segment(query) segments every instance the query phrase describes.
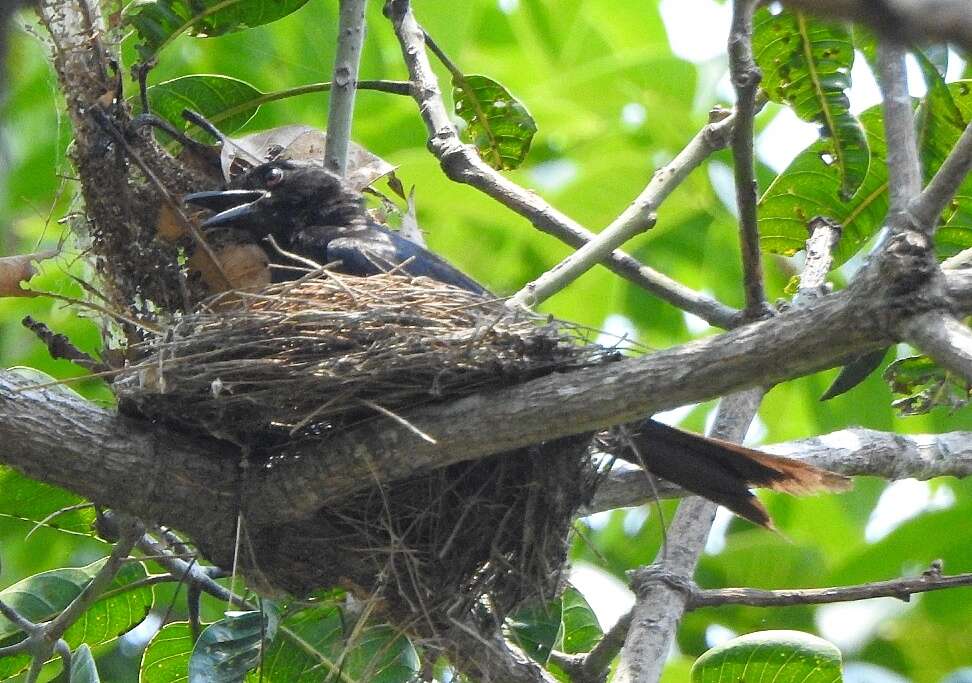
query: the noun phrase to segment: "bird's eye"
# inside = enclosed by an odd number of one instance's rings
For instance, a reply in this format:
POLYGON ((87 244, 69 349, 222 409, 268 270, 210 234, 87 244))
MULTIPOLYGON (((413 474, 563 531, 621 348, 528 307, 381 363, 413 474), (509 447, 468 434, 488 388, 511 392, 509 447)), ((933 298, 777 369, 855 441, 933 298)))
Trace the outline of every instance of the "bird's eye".
POLYGON ((268 188, 272 188, 279 184, 283 180, 284 174, 281 168, 275 167, 271 167, 267 172, 265 176, 265 184, 268 188))

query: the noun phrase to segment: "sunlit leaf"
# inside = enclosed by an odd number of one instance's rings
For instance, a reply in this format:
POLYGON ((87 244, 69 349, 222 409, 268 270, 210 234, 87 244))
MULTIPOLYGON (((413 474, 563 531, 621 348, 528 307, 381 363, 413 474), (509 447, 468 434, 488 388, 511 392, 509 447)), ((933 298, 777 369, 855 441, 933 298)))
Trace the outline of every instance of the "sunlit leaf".
POLYGON ((893 406, 903 415, 917 415, 926 413, 936 407, 944 407, 951 410, 955 410, 968 404, 972 387, 962 378, 939 366, 927 356, 913 356, 893 361, 885 371, 884 376, 894 394, 901 397, 894 401, 893 406))
POLYGON ((603 635, 595 613, 583 595, 572 586, 568 586, 561 598, 562 608, 562 621, 563 627, 558 648, 565 653, 572 654, 590 651, 603 635))
POLYGON ((756 61, 763 73, 762 86, 771 100, 789 105, 802 120, 819 124, 821 137, 816 146, 818 154, 829 156, 828 172, 836 174, 839 179, 839 194, 842 199, 850 198, 860 187, 868 170, 870 159, 867 142, 862 126, 850 111, 846 91, 851 85, 850 73, 854 60, 854 48, 849 31, 843 25, 824 22, 801 13, 784 10, 775 15, 765 8, 757 12, 754 25, 753 48, 756 61))
MULTIPOLYGON (((189 75, 156 84, 148 88, 148 101, 153 113, 167 120, 178 129, 187 129, 187 123, 182 116, 183 110, 187 109, 200 113, 226 133, 231 133, 243 126, 258 110, 264 94, 245 81, 221 75, 189 75)), ((200 134, 200 139, 206 139, 200 134)))
POLYGON ((188 667, 194 645, 189 622, 173 622, 166 625, 157 632, 147 646, 143 653, 140 668, 140 683, 177 683, 188 680, 188 667))
MULTIPOLYGON (((65 533, 93 536, 92 525, 94 518, 94 511, 92 507, 77 507, 85 504, 83 498, 62 489, 32 480, 11 469, 0 466, 0 490, 4 491, 0 499, 0 516, 23 522, 25 535, 38 525, 65 533)), ((52 380, 49 376, 44 375, 44 382, 52 380)))
POLYGON ((741 636, 708 651, 696 660, 691 673, 693 683, 716 683, 720 681, 731 681, 735 683, 756 683, 769 680, 800 681, 804 683, 837 683, 843 680, 841 668, 841 653, 837 647, 822 638, 798 631, 762 631, 741 636))
POLYGON ((485 161, 498 170, 515 169, 522 163, 528 152, 537 128, 533 118, 522 103, 514 97, 499 83, 483 75, 464 75, 461 80, 453 79, 453 96, 455 103, 455 111, 467 124, 461 133, 463 140, 474 144, 485 161))
POLYGON ((871 154, 871 162, 864 180, 855 195, 847 202, 840 198, 840 177, 832 171, 833 157, 827 140, 819 140, 799 154, 766 190, 759 202, 760 247, 769 252, 792 255, 803 249, 807 235, 807 225, 816 216, 828 217, 842 227, 841 237, 835 248, 835 267, 855 254, 880 228, 888 207, 887 187, 886 150, 879 107, 872 107, 861 114, 860 119, 866 133, 871 154))
POLYGON ((149 62, 173 40, 184 32, 200 37, 212 37, 243 30, 278 20, 301 8, 308 0, 138 0, 127 7, 122 18, 124 24, 133 27, 138 36, 137 50, 143 62, 149 62))

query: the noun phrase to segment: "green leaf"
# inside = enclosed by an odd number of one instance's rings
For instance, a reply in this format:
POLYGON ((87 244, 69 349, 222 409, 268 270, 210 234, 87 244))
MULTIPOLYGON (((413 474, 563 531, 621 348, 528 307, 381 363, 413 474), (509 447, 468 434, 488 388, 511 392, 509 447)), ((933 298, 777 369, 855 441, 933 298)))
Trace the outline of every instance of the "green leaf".
POLYGON ((82 644, 73 654, 71 660, 69 683, 101 683, 93 656, 89 647, 87 644, 82 644))
POLYGON ((719 681, 731 681, 735 683, 753 683, 772 680, 800 681, 804 683, 835 683, 842 681, 841 654, 838 648, 824 639, 798 631, 764 631, 744 635, 706 652, 693 665, 691 673, 693 683, 715 683, 719 681))
MULTIPOLYGON (((84 644, 95 646, 114 640, 142 621, 153 605, 153 590, 147 586, 131 589, 131 585, 143 579, 148 575, 141 561, 124 564, 101 597, 87 608, 81 616, 65 631, 64 638, 72 648, 84 644)), ((59 569, 33 575, 0 592, 0 599, 31 621, 38 623, 52 619, 70 604, 90 582, 106 561, 102 559, 84 567, 59 569)), ((0 661, 0 679, 14 673, 23 664, 3 657, 0 661)), ((0 640, 14 636, 20 632, 10 621, 0 616, 0 640)))
POLYGON ((875 106, 862 113, 860 119, 865 131, 871 153, 871 161, 863 182, 849 202, 840 198, 841 179, 833 167, 833 159, 829 141, 819 140, 800 153, 766 190, 759 202, 760 245, 764 250, 790 256, 803 249, 807 234, 807 224, 816 216, 828 217, 842 226, 842 234, 835 250, 834 266, 840 265, 856 253, 880 229, 888 207, 887 188, 886 150, 880 108, 875 106))
POLYGON ((274 639, 279 621, 275 608, 263 611, 227 612, 223 620, 209 625, 201 634, 192 652, 189 662, 189 680, 193 683, 241 682, 247 672, 260 663, 266 642, 274 639))
MULTIPOLYGON (((946 85, 928 63, 920 59, 927 80, 931 82, 919 114, 920 155, 923 161, 925 180, 930 179, 942 164, 972 118, 972 80, 963 80, 946 85)), ((940 228, 936 235, 936 249, 941 257, 947 257, 972 246, 972 176, 968 176, 963 182, 942 215, 940 228)))
POLYGON ((842 367, 839 374, 821 397, 820 401, 826 401, 847 392, 858 385, 870 376, 883 362, 888 350, 885 348, 855 357, 842 367))
POLYGON ((561 598, 562 608, 562 621, 563 627, 558 649, 568 654, 588 652, 597 644, 603 634, 596 616, 586 599, 579 591, 572 586, 568 586, 561 598))
POLYGON ((453 79, 453 95, 456 113, 468 124, 461 134, 463 140, 474 144, 482 158, 497 170, 515 169, 522 163, 528 152, 537 128, 534 120, 524 105, 515 98, 499 83, 483 75, 464 75, 453 79))
POLYGON ((953 410, 963 407, 969 402, 972 387, 963 379, 939 366, 927 356, 913 356, 897 360, 890 364, 883 375, 895 395, 903 397, 894 401, 892 405, 903 415, 908 416, 924 414, 936 407, 943 407, 953 410))
POLYGON ((265 95, 247 82, 234 78, 218 75, 200 75, 196 74, 177 78, 151 86, 147 91, 149 104, 153 113, 167 120, 179 129, 187 129, 187 123, 182 116, 183 109, 191 109, 201 114, 226 133, 230 133, 242 127, 258 110, 261 103, 265 101, 265 95))
POLYGON ((0 516, 23 522, 28 532, 37 525, 64 533, 88 536, 94 536, 92 529, 95 514, 93 507, 75 508, 85 502, 83 498, 59 488, 30 479, 11 469, 0 466, 0 490, 3 494, 0 498, 0 516))
POLYGON ((765 8, 757 12, 754 25, 753 48, 756 61, 763 73, 762 86, 771 100, 788 105, 801 119, 821 125, 821 138, 817 145, 819 155, 827 154, 831 160, 830 169, 840 180, 839 189, 840 199, 850 198, 862 184, 869 166, 870 154, 862 126, 849 110, 849 104, 845 91, 852 84, 850 75, 854 60, 854 48, 849 31, 841 25, 819 21, 801 13, 784 10, 775 15, 765 8))
POLYGON ((173 622, 166 625, 156 633, 144 651, 141 662, 139 683, 177 683, 188 680, 189 663, 194 645, 190 626, 188 622, 173 622))
POLYGON ((134 29, 139 39, 136 49, 143 62, 151 62, 162 49, 184 32, 199 37, 212 37, 243 30, 278 20, 301 8, 308 0, 138 0, 126 8, 122 18, 123 24, 134 29))
POLYGON ((506 629, 507 636, 532 658, 542 664, 546 664, 553 648, 560 638, 562 631, 562 623, 563 607, 560 599, 543 604, 526 606, 507 618, 506 629))
MULTIPOLYGON (((412 680, 419 668, 418 656, 408 639, 388 625, 367 626, 357 634, 353 642, 348 642, 340 609, 328 600, 328 604, 301 609, 286 616, 281 624, 278 636, 267 650, 260 676, 268 683, 316 683, 324 679, 350 683, 395 683, 412 680)), ((250 673, 250 680, 260 680, 255 673, 250 673)))

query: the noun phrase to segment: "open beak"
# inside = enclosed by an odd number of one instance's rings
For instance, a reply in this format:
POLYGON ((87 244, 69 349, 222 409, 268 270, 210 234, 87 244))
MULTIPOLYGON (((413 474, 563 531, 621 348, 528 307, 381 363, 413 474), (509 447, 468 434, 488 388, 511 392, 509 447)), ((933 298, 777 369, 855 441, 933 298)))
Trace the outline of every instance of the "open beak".
POLYGON ((269 194, 265 191, 253 190, 233 189, 235 190, 211 191, 188 194, 182 198, 185 203, 218 212, 201 223, 201 228, 207 228, 227 225, 251 218, 259 212, 258 202, 269 194))

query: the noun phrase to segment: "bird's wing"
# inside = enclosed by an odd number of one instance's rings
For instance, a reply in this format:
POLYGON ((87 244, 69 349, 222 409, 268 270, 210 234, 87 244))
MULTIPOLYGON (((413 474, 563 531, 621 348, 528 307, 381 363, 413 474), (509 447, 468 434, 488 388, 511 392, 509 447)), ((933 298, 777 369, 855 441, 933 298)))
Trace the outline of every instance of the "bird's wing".
POLYGON ((341 262, 340 271, 351 274, 367 276, 389 271, 400 267, 403 272, 413 276, 423 276, 476 293, 486 293, 485 288, 435 254, 376 224, 370 224, 366 227, 334 237, 333 230, 310 228, 301 231, 294 237, 293 244, 297 251, 323 263, 341 262))

